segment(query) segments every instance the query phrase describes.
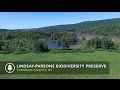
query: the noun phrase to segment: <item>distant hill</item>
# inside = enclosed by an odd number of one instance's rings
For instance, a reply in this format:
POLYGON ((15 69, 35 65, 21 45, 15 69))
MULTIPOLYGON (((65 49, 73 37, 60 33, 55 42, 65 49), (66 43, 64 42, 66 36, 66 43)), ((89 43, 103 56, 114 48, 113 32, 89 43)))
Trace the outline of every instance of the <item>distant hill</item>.
POLYGON ((116 18, 114 19, 109 19, 103 20, 91 21, 87 21, 79 23, 73 24, 62 25, 52 26, 40 28, 36 29, 39 30, 69 30, 84 31, 95 31, 99 29, 102 29, 100 30, 104 29, 108 29, 115 28, 115 27, 118 28, 120 27, 120 18, 116 18))
POLYGON ((102 20, 91 21, 87 21, 79 23, 74 24, 60 25, 46 27, 33 29, 36 30, 41 30, 56 31, 70 31, 85 32, 94 32, 100 34, 108 35, 109 34, 116 35, 120 35, 120 18, 116 18, 112 19, 108 19, 102 20))
POLYGON ((6 29, 0 29, 0 32, 9 31, 6 29))
MULTIPOLYGON (((18 30, 45 30, 54 31, 52 30, 57 31, 62 31, 60 30, 65 31, 72 31, 87 32, 94 32, 98 33, 111 34, 120 34, 120 18, 116 18, 112 19, 108 19, 102 20, 91 21, 87 21, 79 23, 73 24, 62 25, 50 26, 41 28, 37 28, 25 29, 15 29, 18 30)), ((1 29, 0 31, 5 31, 7 30, 3 30, 1 29)))

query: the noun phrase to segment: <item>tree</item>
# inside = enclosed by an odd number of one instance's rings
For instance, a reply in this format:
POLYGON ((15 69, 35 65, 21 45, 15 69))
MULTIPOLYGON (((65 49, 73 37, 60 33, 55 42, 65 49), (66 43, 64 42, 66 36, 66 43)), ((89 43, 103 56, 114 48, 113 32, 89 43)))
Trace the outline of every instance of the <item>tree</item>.
POLYGON ((96 49, 102 48, 103 49, 115 49, 115 43, 112 41, 113 40, 108 37, 105 37, 101 39, 97 37, 95 38, 91 38, 93 39, 88 40, 87 45, 89 47, 94 47, 96 49))
POLYGON ((102 37, 102 44, 101 44, 103 49, 115 49, 115 43, 112 41, 113 40, 108 37, 104 37, 103 39, 102 37))
POLYGON ((0 50, 2 50, 2 45, 3 47, 4 43, 2 39, 0 39, 0 50))
POLYGON ((9 40, 14 38, 13 37, 10 33, 6 33, 4 37, 5 40, 9 40))
POLYGON ((63 49, 68 50, 70 47, 69 42, 63 42, 63 49))
POLYGON ((34 47, 33 45, 35 52, 47 52, 48 50, 48 45, 46 44, 42 41, 37 40, 37 41, 34 42, 34 47))
POLYGON ((89 47, 94 47, 96 49, 101 48, 101 39, 97 37, 95 38, 91 38, 93 39, 88 40, 87 45, 89 47))
POLYGON ((82 40, 85 41, 87 39, 84 37, 82 37, 82 40))

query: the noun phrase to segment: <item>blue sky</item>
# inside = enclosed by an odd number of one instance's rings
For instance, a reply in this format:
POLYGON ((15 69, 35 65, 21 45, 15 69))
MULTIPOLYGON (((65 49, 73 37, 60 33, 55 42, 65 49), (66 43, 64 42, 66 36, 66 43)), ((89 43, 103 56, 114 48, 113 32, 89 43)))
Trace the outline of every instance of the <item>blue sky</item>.
POLYGON ((89 21, 105 19, 118 18, 120 18, 120 12, 0 12, 0 28, 5 29, 14 29, 31 28, 35 28, 49 26, 53 25, 68 24, 72 24, 81 22, 85 21, 89 21))

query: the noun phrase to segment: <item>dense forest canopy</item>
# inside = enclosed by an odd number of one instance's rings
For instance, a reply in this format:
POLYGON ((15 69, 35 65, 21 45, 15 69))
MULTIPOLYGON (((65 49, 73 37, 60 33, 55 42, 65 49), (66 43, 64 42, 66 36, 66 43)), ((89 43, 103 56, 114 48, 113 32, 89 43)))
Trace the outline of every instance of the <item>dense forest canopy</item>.
POLYGON ((77 41, 77 38, 75 34, 70 32, 60 32, 56 31, 58 32, 40 31, 4 31, 6 32, 1 32, 0 35, 0 53, 19 53, 17 54, 21 53, 19 54, 23 53, 36 52, 44 52, 48 51, 47 41, 48 43, 48 41, 60 43, 68 43, 77 41))

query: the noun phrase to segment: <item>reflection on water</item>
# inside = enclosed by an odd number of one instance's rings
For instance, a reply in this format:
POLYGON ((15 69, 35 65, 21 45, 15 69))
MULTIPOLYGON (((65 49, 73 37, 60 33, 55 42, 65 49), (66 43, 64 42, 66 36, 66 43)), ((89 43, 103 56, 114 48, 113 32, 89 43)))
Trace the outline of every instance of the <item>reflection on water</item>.
MULTIPOLYGON (((64 45, 62 43, 52 42, 48 42, 47 44, 49 48, 56 47, 62 47, 64 45)), ((76 41, 78 42, 73 42, 69 44, 71 45, 80 45, 80 41, 76 41)))

